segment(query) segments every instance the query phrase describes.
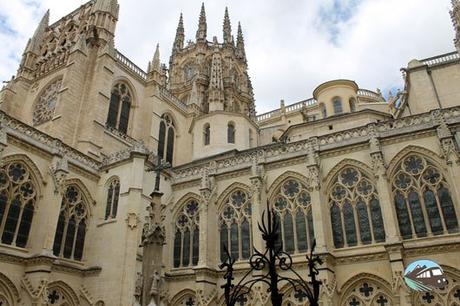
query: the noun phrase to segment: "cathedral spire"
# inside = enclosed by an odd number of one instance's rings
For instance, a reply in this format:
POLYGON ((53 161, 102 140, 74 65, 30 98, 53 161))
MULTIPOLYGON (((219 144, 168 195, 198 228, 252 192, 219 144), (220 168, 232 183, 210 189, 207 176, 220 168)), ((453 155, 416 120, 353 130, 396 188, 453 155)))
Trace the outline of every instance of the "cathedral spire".
POLYGON ((156 48, 152 62, 151 66, 152 70, 160 72, 161 68, 160 61, 160 56, 159 45, 157 42, 156 48))
POLYGON ((204 3, 202 3, 201 10, 199 18, 199 22, 198 29, 196 34, 196 38, 197 42, 206 42, 207 30, 206 16, 205 12, 205 8, 204 3))
POLYGON ((179 22, 176 31, 176 35, 173 47, 173 53, 181 50, 184 46, 184 40, 185 38, 184 31, 183 16, 181 12, 179 22))
POLYGON ((244 40, 242 30, 240 22, 238 24, 237 44, 237 48, 238 56, 246 62, 246 58, 244 40))
POLYGON ((232 43, 231 25, 228 10, 228 9, 226 6, 225 11, 223 27, 223 38, 224 44, 232 44, 232 43))
POLYGON ((215 111, 224 110, 224 90, 222 72, 222 61, 221 56, 219 52, 218 46, 214 43, 214 50, 212 58, 211 69, 211 74, 209 86, 208 96, 209 112, 215 111))
POLYGON ((48 10, 42 18, 36 30, 35 31, 33 36, 28 44, 25 52, 33 52, 38 54, 40 44, 43 38, 44 34, 46 30, 49 25, 49 21, 50 11, 48 10))
POLYGON ((454 40, 456 48, 457 48, 458 52, 460 52, 460 0, 452 0, 452 8, 451 12, 450 12, 456 36, 454 40))

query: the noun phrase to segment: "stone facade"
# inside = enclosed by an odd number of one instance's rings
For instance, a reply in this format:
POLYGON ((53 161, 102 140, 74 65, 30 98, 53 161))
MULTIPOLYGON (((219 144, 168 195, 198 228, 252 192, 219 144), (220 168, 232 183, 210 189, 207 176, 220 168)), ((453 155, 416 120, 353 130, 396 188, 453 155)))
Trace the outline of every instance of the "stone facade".
MULTIPOLYGON (((47 12, 26 47, 16 76, 0 91, 0 264, 0 305, 122 305, 221 305, 223 301, 223 274, 218 267, 223 258, 221 247, 224 243, 236 259, 237 281, 247 270, 251 251, 264 248, 257 226, 268 201, 281 219, 284 251, 291 253, 297 271, 306 277, 305 255, 316 238, 318 251, 324 262, 320 269, 321 305, 460 305, 460 239, 458 220, 460 213, 460 134, 460 57, 458 51, 422 60, 412 60, 403 71, 404 89, 385 100, 379 90, 370 91, 349 80, 333 80, 317 86, 311 98, 290 105, 280 102, 280 108, 257 116, 240 24, 234 42, 228 10, 224 12, 222 44, 216 37, 208 42, 205 7, 201 8, 195 41, 185 45, 183 21, 181 15, 168 68, 160 62, 158 45, 145 72, 115 49, 114 39, 119 8, 116 0, 92 0, 50 26, 47 12), (404 266, 420 258, 436 260, 444 268, 450 284, 441 291, 418 295, 403 285, 404 266)), ((240 305, 269 305, 266 288, 256 285, 240 305)), ((284 286, 284 305, 307 305, 302 296, 284 286)), ((452 13, 458 44, 460 17, 458 0, 454 0, 452 13)))

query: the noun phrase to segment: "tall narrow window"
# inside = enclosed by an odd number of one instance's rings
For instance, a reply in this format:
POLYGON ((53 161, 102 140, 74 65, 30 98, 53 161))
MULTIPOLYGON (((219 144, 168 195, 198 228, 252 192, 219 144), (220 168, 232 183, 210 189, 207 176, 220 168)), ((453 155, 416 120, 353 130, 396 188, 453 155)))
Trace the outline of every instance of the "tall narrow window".
POLYGON ((61 89, 62 79, 60 79, 55 81, 45 88, 45 89, 41 94, 35 104, 33 114, 33 125, 35 126, 49 121, 53 119, 54 112, 56 107, 58 96, 60 89, 61 89))
POLYGON ((234 123, 229 123, 227 129, 227 142, 230 143, 234 144, 235 142, 235 128, 234 123))
POLYGON ((354 167, 347 167, 338 173, 334 179, 333 184, 329 192, 329 196, 330 214, 334 244, 336 248, 346 247, 381 242, 385 241, 385 233, 380 205, 377 192, 375 187, 371 180, 361 171, 354 167))
POLYGON ((190 200, 185 205, 177 216, 175 224, 175 232, 173 254, 173 261, 174 267, 183 267, 194 266, 198 264, 199 254, 199 225, 198 202, 194 200, 190 200))
POLYGON ((356 99, 352 97, 352 98, 349 99, 349 104, 350 110, 351 112, 355 112, 356 110, 356 99))
POLYGON ((118 83, 113 87, 111 94, 109 109, 106 125, 108 127, 117 130, 122 133, 127 134, 130 112, 132 101, 132 95, 127 85, 123 83, 118 83))
POLYGON ((56 256, 80 261, 82 260, 86 234, 88 218, 87 204, 83 198, 82 193, 78 187, 72 185, 67 188, 63 197, 54 240, 53 253, 56 256))
POLYGON ((338 97, 337 97, 333 99, 333 103, 334 113, 337 114, 341 114, 343 112, 342 103, 341 99, 338 97))
POLYGON ((398 222, 401 236, 406 239, 458 232, 458 221, 448 185, 441 171, 432 163, 424 157, 415 154, 407 157, 398 164, 396 173, 392 178, 392 183, 395 209, 397 214, 398 222))
POLYGON ((245 191, 238 189, 230 194, 230 195, 226 200, 220 211, 219 218, 219 225, 220 237, 221 253, 220 257, 222 261, 226 259, 222 249, 225 244, 233 259, 238 260, 249 259, 251 252, 252 239, 251 228, 251 204, 249 196, 245 191))
POLYGON ((158 146, 158 155, 159 157, 172 165, 173 161, 174 154, 175 132, 175 127, 174 123, 172 119, 169 114, 164 114, 161 118, 159 131, 158 146))
POLYGON ((107 199, 105 216, 105 220, 107 220, 111 218, 116 218, 118 207, 119 196, 120 190, 120 183, 118 179, 114 179, 110 184, 107 191, 107 199))
POLYGON ((210 143, 211 135, 210 126, 209 124, 205 124, 203 129, 203 133, 204 145, 209 145, 210 143))
POLYGON ((322 118, 326 118, 327 116, 327 111, 325 106, 324 103, 320 103, 319 108, 320 106, 320 113, 321 111, 322 118))
POLYGON ((0 225, 1 243, 24 248, 26 247, 31 226, 37 197, 36 190, 29 171, 25 164, 18 162, 11 162, 0 168, 0 225))
POLYGON ((312 244, 314 238, 313 227, 313 221, 311 217, 311 197, 305 185, 296 179, 290 178, 283 182, 275 192, 276 196, 273 201, 273 206, 281 226, 281 240, 284 251, 291 254, 296 253, 303 253, 308 251, 312 244))

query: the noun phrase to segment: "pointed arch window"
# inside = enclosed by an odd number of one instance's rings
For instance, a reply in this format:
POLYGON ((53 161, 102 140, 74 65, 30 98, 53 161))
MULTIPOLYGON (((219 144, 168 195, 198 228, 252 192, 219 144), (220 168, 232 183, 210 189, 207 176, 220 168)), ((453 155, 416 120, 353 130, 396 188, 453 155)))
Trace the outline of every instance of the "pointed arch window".
POLYGON ((33 125, 36 126, 52 120, 55 110, 58 98, 58 95, 61 88, 62 83, 62 79, 58 79, 46 87, 39 97, 35 105, 33 113, 33 125))
POLYGON ((10 162, 0 168, 0 225, 1 243, 15 246, 23 248, 26 247, 34 213, 37 196, 36 188, 32 180, 30 171, 23 162, 10 162))
POLYGON ((311 206, 311 197, 305 185, 296 179, 290 178, 283 183, 275 193, 277 195, 272 202, 275 211, 280 222, 280 240, 277 245, 282 245, 284 251, 290 254, 307 252, 311 246, 314 238, 313 220, 311 206))
POLYGON ((203 135, 204 145, 208 145, 210 144, 211 134, 209 122, 204 125, 203 131, 203 135))
POLYGON ((159 131, 158 148, 158 155, 159 157, 172 165, 173 161, 174 154, 175 132, 175 127, 174 123, 172 119, 169 114, 164 114, 161 118, 159 131))
POLYGON ((444 176, 438 168, 426 158, 422 156, 414 154, 407 157, 402 160, 397 167, 397 171, 392 178, 392 187, 395 207, 401 236, 406 239, 451 233, 455 233, 459 231, 458 221, 449 187, 444 176))
POLYGON ((335 178, 329 191, 329 205, 333 239, 335 247, 338 248, 382 242, 385 242, 385 233, 382 215, 377 191, 372 181, 361 171, 354 167, 348 167, 340 171, 335 178))
POLYGON ((176 218, 175 227, 173 257, 173 264, 175 268, 180 267, 186 267, 198 265, 199 255, 199 221, 198 202, 195 200, 189 200, 184 206, 176 218))
POLYGON ((228 249, 233 259, 238 260, 248 259, 252 252, 251 247, 252 243, 251 222, 251 205, 250 198, 246 191, 239 189, 232 192, 225 201, 220 211, 219 216, 220 248, 220 257, 222 262, 226 260, 226 256, 223 248, 224 244, 228 249))
POLYGON ((235 132, 236 134, 235 128, 235 124, 233 122, 229 122, 231 123, 228 123, 227 132, 227 143, 231 143, 234 144, 235 142, 235 132))
POLYGON ((118 205, 120 189, 120 184, 119 179, 113 179, 109 185, 108 189, 107 190, 107 198, 105 216, 105 220, 112 219, 116 218, 118 209, 118 205))
POLYGON ((53 254, 56 256, 81 261, 82 259, 86 235, 89 213, 88 215, 87 204, 84 199, 81 190, 76 186, 71 186, 67 187, 62 202, 55 235, 53 247, 53 254))
POLYGON ((122 83, 117 83, 113 88, 111 94, 109 109, 106 125, 109 128, 117 130, 122 133, 127 134, 130 113, 132 102, 132 96, 131 92, 129 88, 126 84, 122 83))

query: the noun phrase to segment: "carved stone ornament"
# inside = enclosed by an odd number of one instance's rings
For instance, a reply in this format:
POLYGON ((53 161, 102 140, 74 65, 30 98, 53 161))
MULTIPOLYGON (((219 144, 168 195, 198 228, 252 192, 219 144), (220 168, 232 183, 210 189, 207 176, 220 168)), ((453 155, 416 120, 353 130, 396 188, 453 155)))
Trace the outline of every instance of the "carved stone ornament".
POLYGON ((206 294, 203 289, 202 291, 201 289, 197 290, 196 294, 197 300, 197 305, 204 306, 211 305, 211 303, 214 299, 217 294, 217 290, 215 288, 208 293, 210 294, 206 294))
POLYGON ((386 166, 384 160, 383 154, 380 152, 373 152, 375 153, 371 153, 372 163, 373 170, 376 177, 383 176, 387 175, 386 174, 386 166))
POLYGON ((391 284, 393 293, 398 294, 400 289, 406 285, 404 285, 405 283, 403 277, 403 271, 393 271, 392 281, 391 284))
POLYGON ((1 123, 0 124, 0 165, 2 164, 3 158, 3 154, 5 147, 6 149, 7 143, 7 134, 1 123))
POLYGON ((308 180, 307 184, 309 188, 315 190, 319 190, 320 186, 321 186, 320 179, 320 170, 318 165, 310 165, 312 166, 307 166, 308 176, 308 180))
POLYGON ((441 149, 443 157, 446 161, 448 165, 452 165, 452 163, 459 163, 459 153, 455 145, 453 138, 445 138, 440 140, 441 149))
POLYGON ((65 190, 65 181, 69 172, 68 169, 68 162, 66 158, 65 157, 57 160, 56 161, 49 169, 50 174, 53 180, 54 186, 54 195, 63 194, 65 190))
POLYGON ((323 297, 329 299, 327 300, 331 300, 336 290, 337 286, 337 282, 335 278, 335 277, 328 281, 324 279, 322 282, 323 286, 321 287, 322 291, 321 293, 323 297))
POLYGON ((132 230, 134 230, 138 225, 140 221, 140 220, 136 213, 128 213, 127 216, 127 218, 125 219, 129 228, 132 230))

